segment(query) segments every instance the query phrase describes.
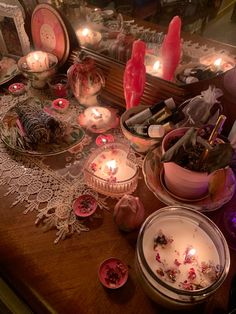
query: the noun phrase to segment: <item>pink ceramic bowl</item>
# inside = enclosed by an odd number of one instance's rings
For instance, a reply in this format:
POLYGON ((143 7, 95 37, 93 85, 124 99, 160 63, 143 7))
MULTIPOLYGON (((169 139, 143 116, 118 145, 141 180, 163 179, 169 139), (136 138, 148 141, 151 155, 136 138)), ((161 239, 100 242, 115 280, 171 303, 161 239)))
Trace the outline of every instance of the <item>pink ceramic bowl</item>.
MULTIPOLYGON (((208 194, 208 185, 212 174, 208 175, 208 173, 204 172, 198 172, 189 170, 182 167, 173 162, 163 162, 164 172, 164 178, 165 184, 168 190, 175 195, 182 198, 187 199, 196 199, 204 197, 208 194)), ((173 137, 180 137, 184 135, 188 129, 187 127, 175 129, 168 133, 164 138, 162 144, 162 154, 167 150, 168 144, 173 137)))

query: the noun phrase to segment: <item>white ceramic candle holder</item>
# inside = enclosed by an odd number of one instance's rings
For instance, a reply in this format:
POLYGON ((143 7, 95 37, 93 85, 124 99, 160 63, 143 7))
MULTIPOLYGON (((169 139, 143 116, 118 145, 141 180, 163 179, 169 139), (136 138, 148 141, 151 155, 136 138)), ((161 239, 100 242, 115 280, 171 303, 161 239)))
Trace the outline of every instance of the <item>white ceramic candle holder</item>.
POLYGON ((40 89, 44 88, 47 82, 47 80, 55 74, 58 61, 57 57, 54 55, 49 53, 43 52, 43 56, 47 55, 47 60, 38 58, 36 63, 32 63, 33 54, 41 53, 41 51, 36 51, 20 58, 18 62, 18 67, 19 69, 25 77, 31 81, 31 85, 35 88, 40 89))

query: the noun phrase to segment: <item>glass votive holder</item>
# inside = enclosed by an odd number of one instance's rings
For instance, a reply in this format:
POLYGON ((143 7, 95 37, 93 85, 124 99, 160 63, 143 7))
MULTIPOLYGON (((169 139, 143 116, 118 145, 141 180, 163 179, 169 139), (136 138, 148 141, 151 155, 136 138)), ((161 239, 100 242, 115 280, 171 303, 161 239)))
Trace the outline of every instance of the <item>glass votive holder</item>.
POLYGON ((116 197, 120 197, 125 194, 129 194, 135 191, 138 181, 138 167, 135 161, 135 156, 130 150, 129 146, 122 143, 111 143, 102 146, 96 149, 90 156, 86 161, 84 167, 84 177, 86 184, 98 192, 109 196, 116 197))
POLYGON ((230 257, 228 245, 223 235, 216 225, 208 218, 204 215, 196 211, 186 207, 176 206, 169 206, 161 209, 150 215, 143 224, 140 230, 137 242, 135 266, 138 277, 143 288, 149 297, 156 302, 167 308, 183 310, 192 308, 209 300, 224 281, 228 273, 230 264, 230 257))
POLYGON ((59 98, 68 98, 69 96, 70 87, 69 86, 67 75, 63 74, 57 74, 59 75, 55 75, 52 79, 51 78, 48 82, 49 87, 51 92, 54 97, 59 98))

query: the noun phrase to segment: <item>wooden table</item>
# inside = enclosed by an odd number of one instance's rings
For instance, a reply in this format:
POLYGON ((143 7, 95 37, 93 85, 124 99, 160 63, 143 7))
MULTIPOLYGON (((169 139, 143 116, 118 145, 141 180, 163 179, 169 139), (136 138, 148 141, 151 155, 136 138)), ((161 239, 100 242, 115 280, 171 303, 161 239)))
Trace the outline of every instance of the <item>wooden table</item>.
MULTIPOLYGON (((173 311, 165 311, 148 299, 138 282, 134 268, 134 260, 137 232, 125 234, 120 232, 113 221, 112 214, 115 202, 110 202, 110 212, 104 210, 102 219, 91 224, 91 231, 79 235, 75 234, 70 238, 60 242, 56 245, 54 244, 55 230, 43 233, 42 226, 34 226, 35 212, 24 215, 21 206, 10 207, 12 202, 11 197, 2 197, 5 190, 1 188, 0 217, 0 273, 14 288, 17 292, 36 313, 44 313, 53 312, 70 314, 125 313, 154 314, 173 313, 173 311), (129 279, 125 286, 115 291, 109 291, 100 284, 97 273, 99 265, 103 260, 112 256, 119 258, 130 266, 129 279)), ((230 283, 236 268, 236 252, 231 250, 231 265, 229 275, 215 296, 208 314, 224 314, 227 308, 230 283)), ((143 202, 146 210, 146 217, 153 212, 164 206, 148 189, 142 179, 136 192, 143 202)), ((223 99, 225 113, 229 116, 228 131, 236 116, 234 106, 236 101, 229 95, 223 99)), ((236 199, 236 195, 229 203, 215 212, 207 215, 217 223, 221 221, 223 211, 229 206, 234 206, 236 199)))
MULTIPOLYGON (((91 231, 79 235, 74 235, 70 238, 60 242, 56 246, 53 242, 55 237, 55 230, 44 233, 41 227, 36 227, 34 223, 35 213, 23 215, 23 209, 18 206, 10 208, 11 197, 5 197, 0 200, 0 271, 2 276, 8 280, 22 298, 28 303, 35 313, 46 313, 50 312, 67 313, 130 313, 174 313, 165 311, 148 299, 138 282, 134 268, 134 257, 137 232, 125 234, 120 232, 114 224, 112 217, 113 204, 111 202, 110 212, 105 211, 102 219, 91 225, 91 231), (118 257, 130 266, 129 279, 125 286, 115 291, 105 290, 100 283, 97 275, 99 264, 105 259, 112 256, 118 257)), ((236 268, 236 252, 231 251, 231 265, 228 277, 216 294, 212 303, 212 309, 209 313, 221 314, 226 313, 230 283, 236 268)), ((141 180, 136 193, 142 200, 145 206, 147 216, 164 205, 152 194, 141 180)), ((232 206, 236 200, 236 195, 229 204, 209 215, 215 222, 219 222, 222 214, 227 206, 232 206)), ((4 190, 0 190, 3 196, 4 190)))

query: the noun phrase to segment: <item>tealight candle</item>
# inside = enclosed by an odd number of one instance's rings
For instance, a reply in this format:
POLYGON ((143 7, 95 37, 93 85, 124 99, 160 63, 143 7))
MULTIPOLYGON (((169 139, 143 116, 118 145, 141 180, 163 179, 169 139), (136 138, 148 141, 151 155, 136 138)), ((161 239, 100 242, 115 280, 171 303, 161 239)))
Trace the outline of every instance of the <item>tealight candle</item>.
POLYGON ((26 91, 25 85, 22 83, 15 83, 11 84, 8 88, 8 90, 12 95, 17 96, 24 94, 26 91))
POLYGON ((144 282, 144 287, 147 293, 154 296, 155 301, 165 306, 177 309, 180 306, 189 307, 204 301, 220 286, 228 273, 230 261, 228 246, 222 234, 215 224, 209 219, 200 213, 185 207, 175 206, 170 206, 159 210, 147 218, 140 232, 137 244, 137 253, 138 273, 144 282))
POLYGON ((200 58, 200 63, 209 66, 214 72, 218 72, 220 71, 225 72, 231 69, 235 66, 235 62, 233 58, 229 56, 225 55, 217 55, 219 56, 213 55, 209 55, 211 56, 208 56, 200 58))
POLYGON ((105 134, 107 135, 102 134, 100 135, 96 138, 96 144, 97 146, 101 146, 106 144, 114 142, 114 137, 110 134, 105 134))
POLYGON ((52 108, 57 111, 61 113, 65 112, 68 109, 69 105, 69 101, 67 99, 61 98, 57 98, 59 99, 55 99, 52 103, 52 108))
POLYGON ((87 184, 97 191, 106 195, 116 196, 120 196, 126 193, 130 193, 134 191, 137 185, 138 173, 138 168, 136 164, 130 159, 128 155, 129 151, 129 147, 121 143, 116 143, 112 144, 108 144, 101 147, 94 151, 92 155, 88 159, 85 164, 84 171, 85 180, 87 184))
POLYGON ((116 120, 116 116, 109 109, 109 108, 98 106, 93 106, 84 110, 84 112, 79 115, 78 120, 78 121, 81 126, 86 128, 93 132, 97 133, 106 131, 108 129, 113 127, 114 123, 116 120))
POLYGON ((42 51, 37 51, 29 53, 26 57, 26 62, 29 69, 34 72, 41 72, 49 69, 49 58, 47 53, 42 51))
POLYGON ((76 33, 77 36, 79 40, 80 44, 80 45, 85 46, 93 46, 99 43, 101 39, 101 33, 96 31, 91 30, 87 28, 82 28, 84 29, 79 29, 76 33))

